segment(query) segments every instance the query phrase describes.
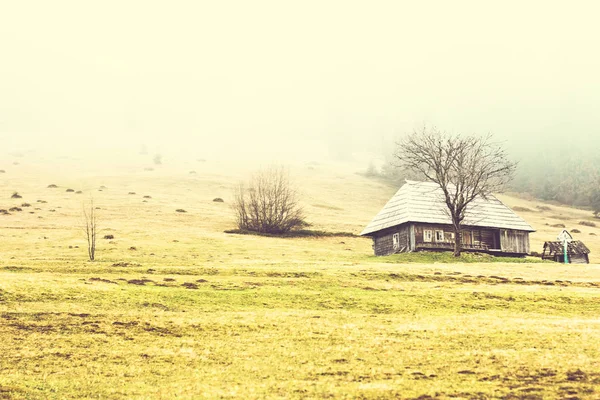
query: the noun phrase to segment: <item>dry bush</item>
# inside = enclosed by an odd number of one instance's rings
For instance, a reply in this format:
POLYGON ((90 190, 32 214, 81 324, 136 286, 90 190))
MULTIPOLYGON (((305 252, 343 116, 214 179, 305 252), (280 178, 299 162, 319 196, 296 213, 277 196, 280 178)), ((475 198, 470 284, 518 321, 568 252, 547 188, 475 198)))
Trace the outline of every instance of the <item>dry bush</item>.
POLYGON ((14 192, 11 196, 11 198, 16 199, 21 199, 22 197, 18 192, 14 192))
POLYGON ((255 174, 247 185, 241 184, 235 189, 232 207, 235 213, 237 225, 240 230, 274 234, 283 234, 302 227, 306 225, 304 214, 299 204, 297 191, 291 185, 287 171, 281 167, 271 167, 255 174))
POLYGON ((221 198, 217 197, 218 198, 214 198, 213 201, 214 202, 223 202, 225 201, 221 198))
POLYGON ((46 187, 48 188, 57 188, 59 187, 55 184, 51 184, 46 187))

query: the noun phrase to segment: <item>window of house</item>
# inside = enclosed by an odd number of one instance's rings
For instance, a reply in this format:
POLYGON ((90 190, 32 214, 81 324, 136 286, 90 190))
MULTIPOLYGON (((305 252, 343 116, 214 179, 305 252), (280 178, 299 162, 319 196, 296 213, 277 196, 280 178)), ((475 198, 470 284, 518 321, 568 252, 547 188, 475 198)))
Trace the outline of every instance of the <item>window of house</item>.
POLYGON ((450 234, 449 232, 449 236, 450 240, 454 240, 455 238, 455 233, 451 232, 450 234))
POLYGON ((438 230, 435 232, 435 236, 436 242, 443 242, 444 240, 444 231, 440 230, 438 230))
POLYGON ((424 230, 423 234, 424 242, 432 242, 432 238, 433 234, 432 230, 424 230))
POLYGON ((397 233, 396 232, 393 236, 393 248, 394 250, 398 250, 400 246, 399 239, 399 234, 397 233))

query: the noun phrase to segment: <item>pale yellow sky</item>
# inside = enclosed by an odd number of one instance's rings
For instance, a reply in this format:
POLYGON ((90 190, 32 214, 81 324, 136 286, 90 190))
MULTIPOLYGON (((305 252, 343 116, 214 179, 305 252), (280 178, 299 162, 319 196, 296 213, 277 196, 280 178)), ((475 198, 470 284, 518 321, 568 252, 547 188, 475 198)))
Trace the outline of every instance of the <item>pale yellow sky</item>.
POLYGON ((236 143, 248 152, 277 153, 295 143, 307 152, 326 153, 328 148, 364 149, 384 136, 390 137, 426 122, 454 132, 492 132, 514 143, 518 137, 536 142, 545 137, 600 136, 600 51, 599 4, 595 1, 293 1, 19 0, 0 0, 0 137, 7 148, 41 145, 64 148, 66 143, 107 146, 150 146, 185 151, 195 148, 216 152, 236 143), (272 144, 267 150, 259 150, 266 143, 272 144))

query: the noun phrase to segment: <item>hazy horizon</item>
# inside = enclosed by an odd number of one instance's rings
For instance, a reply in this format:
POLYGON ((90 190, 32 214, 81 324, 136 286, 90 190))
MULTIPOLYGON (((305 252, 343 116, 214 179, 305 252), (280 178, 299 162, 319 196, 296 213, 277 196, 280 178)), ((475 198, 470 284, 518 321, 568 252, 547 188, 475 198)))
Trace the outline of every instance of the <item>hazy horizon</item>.
POLYGON ((600 64, 600 36, 596 22, 600 7, 592 0, 564 3, 543 1, 493 3, 472 1, 444 2, 394 2, 307 1, 300 3, 273 1, 242 2, 154 1, 104 1, 100 3, 60 0, 51 2, 34 1, 4 2, 0 5, 0 91, 0 137, 5 151, 36 149, 61 153, 76 149, 139 149, 146 143, 150 152, 160 151, 214 157, 231 152, 268 159, 301 155, 308 159, 361 151, 380 152, 395 136, 426 123, 450 132, 492 133, 518 154, 521 146, 588 147, 599 142, 600 64))

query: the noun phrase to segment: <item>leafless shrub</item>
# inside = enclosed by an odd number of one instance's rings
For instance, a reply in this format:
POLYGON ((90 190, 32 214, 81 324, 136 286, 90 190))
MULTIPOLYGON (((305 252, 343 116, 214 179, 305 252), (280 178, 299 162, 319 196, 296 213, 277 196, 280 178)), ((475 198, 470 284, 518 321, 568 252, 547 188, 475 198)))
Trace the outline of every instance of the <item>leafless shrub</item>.
POLYGON ((287 171, 281 167, 271 167, 255 174, 247 185, 241 184, 235 189, 232 207, 235 213, 237 224, 240 230, 253 231, 262 233, 281 234, 306 225, 304 214, 299 204, 297 191, 291 185, 287 171))
POLYGON ((83 205, 82 210, 82 214, 83 218, 82 227, 87 243, 88 256, 90 261, 94 261, 96 252, 96 241, 98 228, 97 227, 97 218, 95 210, 98 209, 94 205, 93 199, 91 199, 89 206, 83 205))
POLYGON ((11 198, 16 199, 21 199, 22 197, 18 192, 14 192, 11 196, 11 198))

